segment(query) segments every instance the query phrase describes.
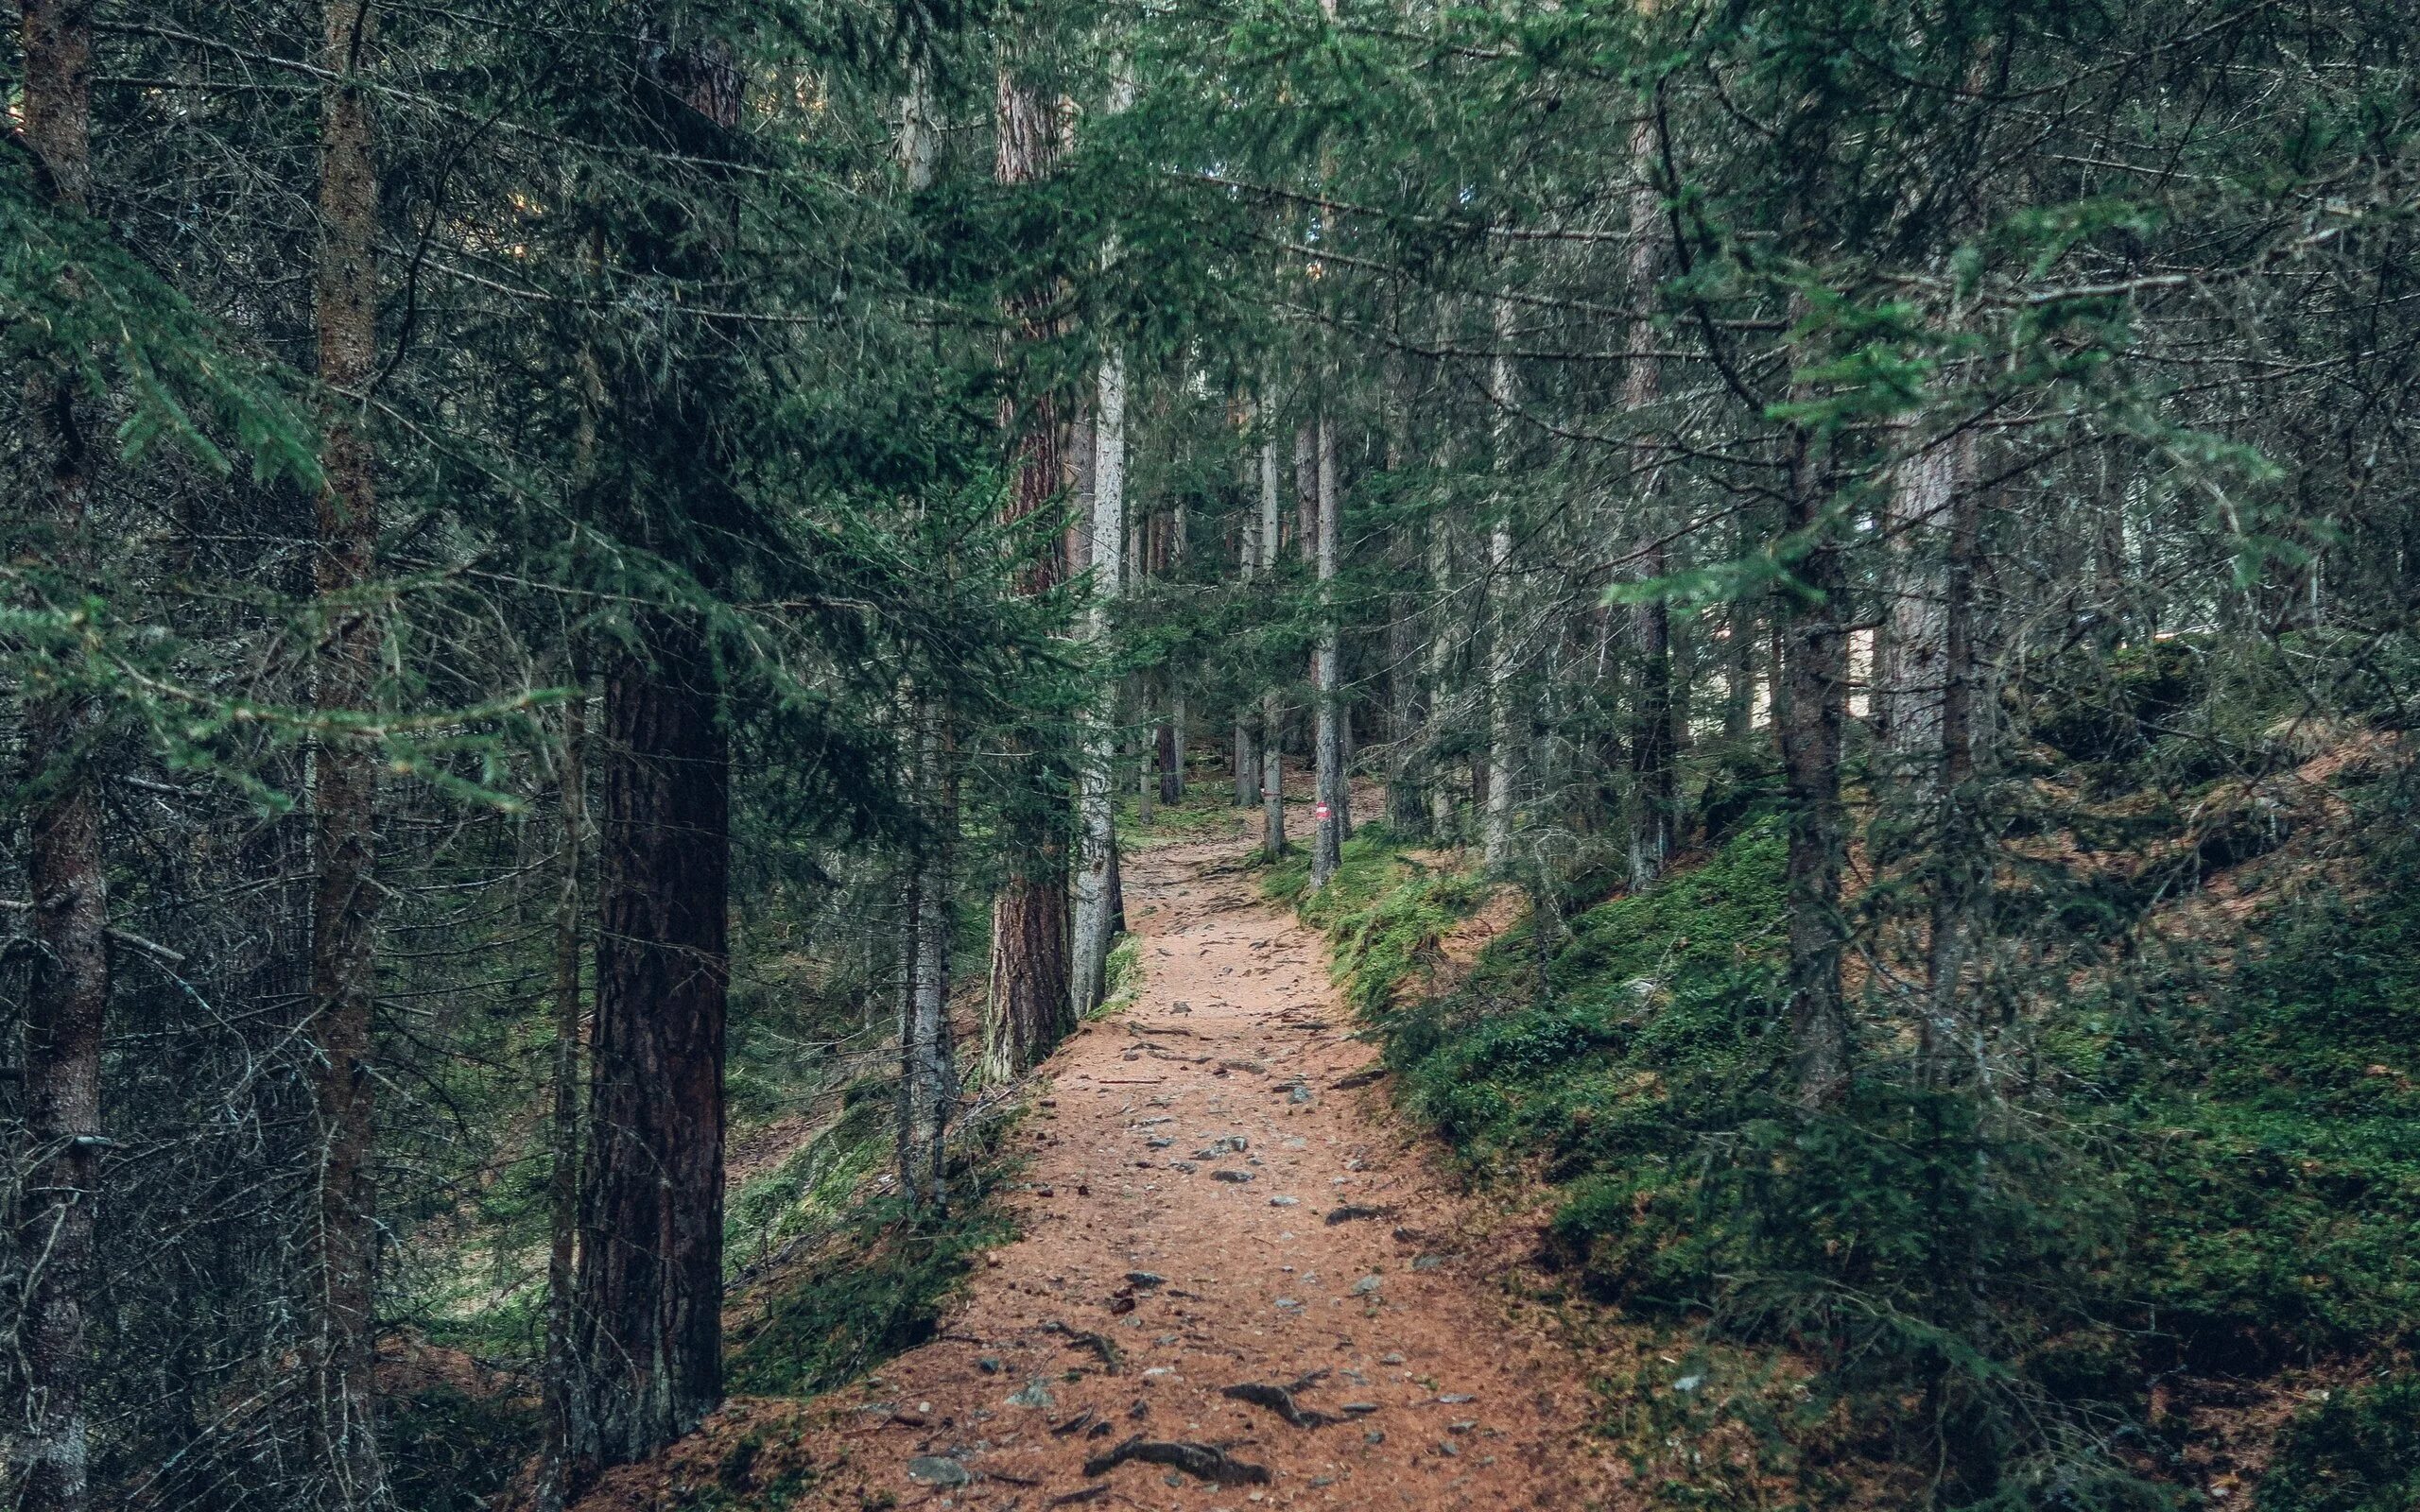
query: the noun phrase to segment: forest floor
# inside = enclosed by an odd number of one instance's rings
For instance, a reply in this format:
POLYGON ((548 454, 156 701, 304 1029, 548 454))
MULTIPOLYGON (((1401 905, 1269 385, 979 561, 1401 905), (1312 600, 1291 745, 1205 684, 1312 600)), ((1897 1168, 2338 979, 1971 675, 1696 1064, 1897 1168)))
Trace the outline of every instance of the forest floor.
POLYGON ((1257 1504, 1390 1508, 1573 1508, 1603 1503, 1616 1472, 1593 1452, 1586 1372, 1549 1311, 1525 1307, 1508 1280, 1535 1246, 1534 1214, 1513 1214, 1461 1196, 1431 1143, 1388 1115, 1370 1049, 1350 1036, 1315 934, 1260 897, 1240 836, 1146 844, 1128 856, 1125 897, 1148 974, 1131 1007, 1083 1026, 1042 1068, 1036 1114, 1018 1134, 1023 1177, 1007 1194, 1020 1238, 985 1255, 935 1340, 812 1406, 741 1399, 641 1483, 609 1481, 584 1508, 739 1504, 833 1509, 963 1505, 1029 1512, 1070 1503, 1206 1512, 1257 1504), (782 1499, 715 1501, 714 1483, 758 1487, 786 1460, 782 1499))

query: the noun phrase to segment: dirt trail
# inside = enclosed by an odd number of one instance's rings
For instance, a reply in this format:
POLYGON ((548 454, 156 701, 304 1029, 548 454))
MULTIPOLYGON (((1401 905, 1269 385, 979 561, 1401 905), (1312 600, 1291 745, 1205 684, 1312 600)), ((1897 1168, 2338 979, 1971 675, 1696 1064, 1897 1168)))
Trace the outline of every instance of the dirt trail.
POLYGON ((1369 1047, 1347 1039, 1314 936, 1256 899, 1235 841, 1144 850, 1129 858, 1129 922, 1142 936, 1149 983, 1134 1006, 1075 1036, 1049 1062, 1025 1189, 1013 1194, 1024 1238, 989 1257, 940 1341, 908 1354, 841 1401, 851 1474, 828 1481, 796 1504, 836 1508, 885 1504, 1042 1508, 1087 1491, 1080 1503, 1201 1511, 1258 1504, 1392 1508, 1582 1507, 1586 1393, 1566 1352, 1513 1326, 1486 1266, 1461 1249, 1463 1211, 1416 1146, 1382 1127, 1360 1091, 1337 1086, 1373 1062, 1369 1047), (1224 1486, 1141 1457, 1091 1476, 1084 1465, 1133 1438, 1217 1447, 1224 1486), (1223 1394, 1236 1385, 1288 1388, 1244 1400, 1223 1394))

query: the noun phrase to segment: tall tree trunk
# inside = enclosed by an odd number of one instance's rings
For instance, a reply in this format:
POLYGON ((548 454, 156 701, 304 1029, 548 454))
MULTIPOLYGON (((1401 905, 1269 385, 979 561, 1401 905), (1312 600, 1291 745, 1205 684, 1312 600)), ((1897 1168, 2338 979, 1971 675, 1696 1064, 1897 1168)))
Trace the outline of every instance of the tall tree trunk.
MULTIPOLYGON (((1234 724, 1232 771, 1235 807, 1247 809, 1254 800, 1258 783, 1256 744, 1252 733, 1252 716, 1248 708, 1239 705, 1234 724)), ((1248 586, 1254 578, 1261 548, 1256 521, 1248 520, 1239 530, 1238 578, 1248 586)), ((1255 404, 1253 419, 1256 425, 1258 418, 1255 404)))
POLYGON ((1952 492, 1944 502, 1939 724, 1933 798, 1939 808, 1927 966, 1927 1020, 1924 1056, 1936 1086, 1964 1081, 1989 1096, 1993 1087, 1983 1016, 1975 1006, 1976 995, 1961 989, 1976 901, 1990 880, 1984 833, 1968 788, 1975 772, 1975 686, 1978 676, 1974 583, 1980 531, 1981 501, 1975 475, 1975 438, 1969 432, 1955 438, 1952 492))
POLYGON ((1318 640, 1313 660, 1317 717, 1315 743, 1315 832, 1310 883, 1315 889, 1325 885, 1340 864, 1340 850, 1347 823, 1347 790, 1342 725, 1344 712, 1340 682, 1340 624, 1335 596, 1340 530, 1337 452, 1333 422, 1323 412, 1316 424, 1316 573, 1320 597, 1318 640))
MULTIPOLYGON (((1080 778, 1080 862, 1077 872, 1073 976, 1074 1011, 1080 1016, 1101 1002, 1109 947, 1109 876, 1115 839, 1113 786, 1116 763, 1116 731, 1111 710, 1104 706, 1086 711, 1084 757, 1080 778)), ((1109 607, 1120 593, 1126 449, 1126 367, 1123 352, 1115 349, 1102 358, 1098 373, 1091 535, 1093 599, 1083 627, 1086 641, 1098 648, 1108 634, 1109 607)))
MULTIPOLYGON (((1047 751, 1020 752, 1034 778, 1009 819, 1013 870, 994 900, 993 942, 985 1022, 985 1070, 988 1080, 1000 1085, 1024 1072, 1054 1044, 1068 1019, 1070 1003, 1069 917, 1066 848, 1054 808, 1057 772, 1047 751)), ((1054 111, 1006 66, 999 72, 996 100, 996 179, 1009 185, 1037 181, 1048 172, 1058 148, 1054 111)), ((1020 414, 1011 414, 1014 480, 1007 514, 1011 521, 1027 519, 1049 507, 1061 481, 1058 406, 1049 394, 1028 395, 1020 414)), ((1034 597, 1048 593, 1064 579, 1063 553, 1046 549, 1018 575, 1020 591, 1034 597)), ((1047 292, 1038 290, 1017 301, 1023 339, 1037 341, 1046 337, 1047 292)))
MULTIPOLYGON (((1674 847, 1678 800, 1669 603, 1659 596, 1634 606, 1633 650, 1638 663, 1630 744, 1632 784, 1629 865, 1633 890, 1644 889, 1661 875, 1674 847)), ((1657 152, 1653 122, 1642 120, 1634 130, 1631 155, 1639 180, 1631 193, 1628 281, 1631 302, 1641 313, 1631 322, 1623 405, 1634 419, 1655 404, 1660 390, 1660 361, 1648 353, 1655 334, 1646 313, 1662 261, 1661 199, 1651 180, 1657 152)), ((1669 570, 1667 552, 1651 506, 1657 474, 1651 469, 1638 493, 1633 526, 1641 541, 1636 571, 1641 578, 1659 579, 1669 570)))
MULTIPOLYGON (((1158 797, 1162 805, 1174 806, 1183 800, 1183 788, 1181 773, 1182 756, 1179 730, 1173 717, 1165 717, 1155 727, 1154 737, 1158 797)), ((1175 696, 1170 695, 1170 705, 1176 704, 1175 696)))
POLYGON ((1789 997, 1799 1103, 1810 1110, 1833 1108, 1846 1097, 1851 1074, 1851 1036, 1841 975, 1841 891, 1844 839, 1839 772, 1847 683, 1846 576, 1841 556, 1823 519, 1825 484, 1812 436, 1794 428, 1788 472, 1786 527, 1806 543, 1780 610, 1783 624, 1783 698, 1776 720, 1789 817, 1788 892, 1789 997))
MULTIPOLYGON (((1283 787, 1282 711, 1278 692, 1272 688, 1263 694, 1259 714, 1260 774, 1263 813, 1262 853, 1271 862, 1282 858, 1286 850, 1283 787)), ((1274 439, 1264 439, 1260 449, 1260 567, 1272 572, 1277 564, 1281 527, 1279 468, 1274 439)))
POLYGON ((315 711, 337 730, 315 746, 312 796, 315 885, 312 922, 311 1012, 319 1212, 312 1235, 313 1317, 309 1356, 323 1506, 349 1509, 383 1505, 388 1500, 374 1421, 375 1277, 378 1241, 371 1159, 373 1111, 370 1063, 374 980, 376 758, 339 727, 369 712, 381 617, 358 597, 374 576, 378 524, 372 445, 362 426, 375 362, 377 186, 369 93, 359 81, 375 39, 371 0, 335 0, 323 9, 323 65, 331 77, 322 95, 319 251, 315 296, 319 376, 333 404, 325 448, 326 483, 318 504, 315 581, 326 621, 313 676, 315 711))
POLYGON ((545 1340, 541 1383, 544 1432, 537 1498, 540 1512, 561 1512, 567 1487, 568 1454, 579 1437, 573 1417, 584 1404, 577 1386, 572 1339, 574 1270, 579 1219, 583 924, 582 860, 586 832, 585 670, 574 656, 574 696, 565 703, 561 748, 559 809, 562 848, 555 925, 555 955, 551 1015, 555 1042, 551 1079, 548 1294, 545 1340))
POLYGON ((948 709, 927 696, 918 706, 915 737, 915 788, 925 809, 925 846, 916 857, 904 963, 908 980, 900 1013, 900 1190, 913 1211, 929 1220, 949 1212, 949 1114, 959 1099, 959 1057, 949 1022, 949 951, 956 929, 956 851, 959 848, 959 752, 948 709))
POLYGON ((1953 438, 1928 445, 1898 465, 1884 524, 1889 540, 1887 610, 1876 659, 1872 709, 1886 758, 1880 765, 1893 783, 1920 801, 1928 799, 1939 774, 1945 671, 1946 538, 1952 528, 1949 517, 1962 487, 1961 459, 1971 455, 1965 438, 1953 438))
MULTIPOLYGON (((36 786, 26 857, 35 948, 25 1004, 22 1190, 15 1238, 24 1286, 18 1344, 26 1400, 13 1448, 19 1506, 30 1512, 78 1512, 89 1504, 89 1427, 85 1402, 85 1332, 97 1201, 103 1030, 110 988, 101 806, 82 746, 99 715, 95 703, 71 692, 28 700, 25 713, 24 777, 36 786)), ((89 204, 92 61, 91 10, 82 0, 23 0, 21 125, 55 203, 80 212, 89 204)), ((84 401, 72 371, 64 368, 29 376, 24 398, 37 476, 29 505, 66 601, 80 597, 93 564, 88 515, 93 479, 84 401)))
POLYGON ((581 1195, 574 1336, 587 1398, 577 1424, 575 1488, 597 1469, 644 1458, 697 1426, 720 1400, 725 1031, 728 978, 729 764, 712 673, 699 627, 666 610, 642 613, 640 649, 623 655, 605 681, 592 1070, 581 1195))
POLYGON ((1516 378, 1511 354, 1513 304, 1501 297, 1495 303, 1492 394, 1496 406, 1493 421, 1495 454, 1493 465, 1499 479, 1488 545, 1489 650, 1486 683, 1488 713, 1488 772, 1484 808, 1483 854, 1491 869, 1508 865, 1512 853, 1516 734, 1513 716, 1514 643, 1516 628, 1510 575, 1512 554, 1512 499, 1505 481, 1511 473, 1516 378))
POLYGON ((1451 522, 1441 513, 1428 520, 1426 566, 1431 605, 1424 672, 1428 699, 1429 747, 1424 761, 1423 780, 1429 810, 1428 834, 1440 845, 1463 839, 1457 832, 1455 792, 1440 745, 1439 730, 1451 702, 1452 691, 1447 684, 1453 665, 1451 522))

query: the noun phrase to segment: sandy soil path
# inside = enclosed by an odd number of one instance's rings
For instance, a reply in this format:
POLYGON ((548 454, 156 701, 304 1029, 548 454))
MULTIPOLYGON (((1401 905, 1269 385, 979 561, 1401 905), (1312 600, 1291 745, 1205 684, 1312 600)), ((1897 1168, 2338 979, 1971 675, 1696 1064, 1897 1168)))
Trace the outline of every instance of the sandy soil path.
POLYGON ((1042 1113, 1025 1131, 1032 1159, 1015 1202, 1023 1238, 990 1256, 940 1340, 903 1357, 855 1394, 845 1431, 852 1474, 800 1502, 802 1507, 880 1505, 886 1481, 900 1504, 1038 1509, 1063 1504, 1239 1511, 1252 1504, 1419 1508, 1582 1507, 1584 1392, 1567 1352, 1510 1324, 1503 1296, 1478 1256, 1461 1252, 1462 1210, 1419 1147, 1380 1125, 1371 1092, 1338 1087, 1373 1062, 1369 1046, 1348 1040, 1313 936, 1257 899, 1233 840, 1146 850, 1129 858, 1129 923, 1142 936, 1150 983, 1133 1007, 1074 1037, 1047 1064, 1042 1113), (1214 1447, 1224 1462, 1131 1459, 1098 1475, 1084 1467, 1133 1440, 1214 1447))

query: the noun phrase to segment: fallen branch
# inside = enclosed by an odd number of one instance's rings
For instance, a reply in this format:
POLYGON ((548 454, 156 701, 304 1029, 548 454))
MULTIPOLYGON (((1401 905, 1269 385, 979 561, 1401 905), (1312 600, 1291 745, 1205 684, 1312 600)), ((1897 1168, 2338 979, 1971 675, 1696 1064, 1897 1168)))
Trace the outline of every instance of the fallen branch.
POLYGON ((1294 1399, 1292 1392, 1288 1387, 1259 1383, 1246 1383, 1224 1387, 1221 1393, 1224 1397, 1264 1407, 1275 1413, 1297 1429, 1315 1429, 1344 1420, 1319 1411, 1302 1407, 1294 1399))
POLYGON ((1086 1461, 1082 1472, 1088 1476, 1099 1476, 1131 1460, 1169 1466, 1202 1481, 1227 1486, 1270 1484, 1272 1476, 1266 1467, 1236 1460, 1217 1447, 1193 1442, 1148 1440, 1137 1435, 1123 1441, 1104 1454, 1086 1461))
POLYGON ((1044 1325, 1045 1331, 1063 1335, 1073 1345, 1091 1349, 1101 1360, 1109 1374, 1115 1375, 1122 1372, 1122 1355, 1115 1342, 1104 1334, 1076 1329, 1063 1321, 1053 1320, 1044 1325))
POLYGON ((1331 1210, 1325 1216, 1325 1222, 1329 1227, 1358 1219, 1374 1219, 1392 1216, 1395 1211, 1392 1207, 1357 1205, 1348 1204, 1331 1210))

